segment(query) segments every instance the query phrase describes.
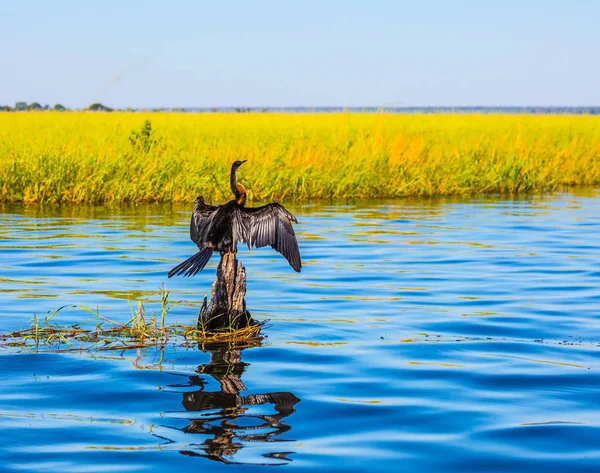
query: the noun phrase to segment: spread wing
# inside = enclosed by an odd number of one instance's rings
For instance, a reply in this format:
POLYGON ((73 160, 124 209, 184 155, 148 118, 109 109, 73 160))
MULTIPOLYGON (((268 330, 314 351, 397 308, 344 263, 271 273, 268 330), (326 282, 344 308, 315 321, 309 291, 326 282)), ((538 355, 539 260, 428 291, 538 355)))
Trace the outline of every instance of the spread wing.
POLYGON ((197 244, 199 248, 205 247, 208 242, 207 237, 213 221, 219 207, 206 204, 203 196, 198 196, 196 199, 194 208, 190 224, 190 237, 193 242, 197 244))
POLYGON ((257 248, 264 247, 269 245, 284 256, 295 271, 301 272, 301 260, 297 240, 291 223, 297 223, 296 218, 288 211, 284 207, 277 203, 273 203, 261 207, 253 208, 241 208, 240 213, 243 223, 241 226, 243 230, 243 239, 238 236, 238 241, 244 241, 248 244, 249 248, 256 246, 257 248))

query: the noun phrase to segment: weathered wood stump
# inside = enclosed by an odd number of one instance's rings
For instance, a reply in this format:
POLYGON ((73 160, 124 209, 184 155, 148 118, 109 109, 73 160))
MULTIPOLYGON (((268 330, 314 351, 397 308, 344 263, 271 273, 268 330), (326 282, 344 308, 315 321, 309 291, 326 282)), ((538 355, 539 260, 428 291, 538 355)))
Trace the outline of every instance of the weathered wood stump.
POLYGON ((226 253, 221 258, 217 271, 217 280, 213 283, 210 303, 208 305, 206 296, 198 317, 198 328, 208 331, 216 330, 225 328, 235 330, 243 328, 254 323, 247 309, 244 297, 246 292, 246 272, 244 267, 237 259, 235 253, 226 253))

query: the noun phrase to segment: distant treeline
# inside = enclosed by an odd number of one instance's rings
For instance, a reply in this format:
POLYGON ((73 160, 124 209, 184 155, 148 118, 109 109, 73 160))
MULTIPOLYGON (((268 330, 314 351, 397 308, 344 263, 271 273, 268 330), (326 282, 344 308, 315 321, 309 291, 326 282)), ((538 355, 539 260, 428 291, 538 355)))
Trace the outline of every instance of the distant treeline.
POLYGON ((14 107, 9 106, 5 105, 0 106, 0 111, 6 111, 10 112, 15 111, 42 111, 49 110, 60 111, 64 111, 68 109, 61 104, 57 104, 52 107, 48 105, 42 105, 37 102, 33 102, 29 104, 25 102, 17 102, 14 107))
MULTIPOLYGON (((43 105, 37 102, 33 102, 29 103, 25 102, 17 102, 14 107, 7 105, 0 105, 0 112, 42 112, 46 111, 63 112, 69 111, 70 109, 58 103, 51 108, 49 104, 43 105)), ((99 103, 95 103, 82 110, 89 110, 95 112, 112 112, 113 109, 99 103)), ((131 109, 129 110, 133 111, 135 110, 131 109)))
POLYGON ((337 113, 350 112, 365 113, 430 114, 451 114, 455 113, 460 114, 565 114, 588 115, 600 115, 600 106, 553 107, 547 106, 512 106, 500 107, 486 106, 434 107, 429 107, 209 107, 195 107, 175 109, 164 108, 160 109, 142 109, 137 111, 177 111, 203 113, 211 112, 216 113, 265 113, 269 112, 282 113, 337 113))
MULTIPOLYGON (((129 108, 114 109, 99 103, 95 103, 81 110, 86 111, 98 111, 109 112, 113 111, 132 112, 168 112, 201 113, 330 113, 351 112, 358 113, 441 114, 555 114, 593 115, 600 115, 600 106, 584 106, 556 107, 548 106, 465 106, 451 107, 447 106, 435 107, 303 107, 185 107, 129 108)), ((0 107, 0 111, 70 111, 70 109, 60 104, 56 104, 52 107, 35 102, 28 104, 24 102, 17 102, 14 107, 6 105, 0 107)))
MULTIPOLYGON (((43 105, 37 102, 28 103, 24 102, 17 102, 14 107, 3 105, 0 106, 0 111, 11 112, 34 111, 69 111, 69 109, 61 104, 56 104, 51 107, 47 104, 43 105)), ((95 103, 82 110, 97 111, 104 111, 109 112, 114 110, 99 103, 95 103)))

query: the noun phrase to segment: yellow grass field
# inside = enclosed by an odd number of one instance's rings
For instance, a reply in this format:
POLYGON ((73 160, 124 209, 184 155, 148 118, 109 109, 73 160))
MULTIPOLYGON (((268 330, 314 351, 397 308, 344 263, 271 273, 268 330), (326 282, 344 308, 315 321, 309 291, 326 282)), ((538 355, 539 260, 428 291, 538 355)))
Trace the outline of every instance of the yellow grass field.
POLYGON ((390 198, 408 196, 515 194, 557 190, 567 186, 600 184, 600 116, 488 115, 296 114, 226 114, 31 112, 27 113, 0 113, 0 202, 63 203, 189 202, 202 193, 210 203, 230 199, 228 173, 231 162, 237 159, 249 159, 239 172, 239 180, 248 188, 250 200, 288 200, 390 198), (142 132, 145 120, 150 120, 152 129, 148 137, 142 132))

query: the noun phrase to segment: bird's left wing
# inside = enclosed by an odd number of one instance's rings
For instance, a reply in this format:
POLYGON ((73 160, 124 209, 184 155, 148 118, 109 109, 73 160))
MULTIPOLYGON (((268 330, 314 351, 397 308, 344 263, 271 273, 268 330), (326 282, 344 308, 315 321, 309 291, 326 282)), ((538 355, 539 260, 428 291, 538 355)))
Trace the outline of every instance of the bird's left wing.
POLYGON ((244 232, 243 237, 237 240, 247 243, 250 249, 254 246, 259 247, 270 246, 284 256, 288 261, 291 267, 297 272, 301 271, 301 260, 298 245, 293 227, 290 223, 297 223, 296 217, 278 203, 272 203, 262 207, 252 208, 243 208, 239 209, 241 220, 243 223, 240 227, 240 231, 244 232))
POLYGON ((190 224, 190 237, 193 242, 197 244, 199 248, 203 248, 207 242, 206 239, 213 219, 219 207, 206 204, 203 196, 198 196, 196 199, 194 208, 190 224))

